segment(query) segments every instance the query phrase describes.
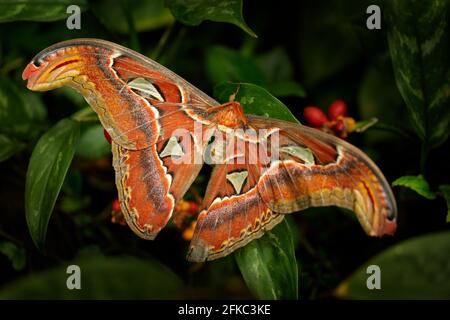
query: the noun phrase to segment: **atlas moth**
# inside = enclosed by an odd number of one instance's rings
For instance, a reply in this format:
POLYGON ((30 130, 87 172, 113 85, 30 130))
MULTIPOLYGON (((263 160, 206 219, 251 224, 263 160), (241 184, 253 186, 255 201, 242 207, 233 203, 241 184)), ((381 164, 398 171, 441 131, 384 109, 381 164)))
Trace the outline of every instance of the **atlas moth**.
MULTIPOLYGON (((80 93, 97 114, 103 126, 111 137, 113 160, 121 209, 129 226, 136 234, 145 239, 154 239, 173 215, 175 207, 198 175, 205 161, 190 161, 199 155, 202 160, 214 143, 202 136, 204 132, 211 132, 227 144, 227 131, 240 129, 265 130, 267 136, 256 139, 248 135, 234 136, 238 138, 242 149, 215 162, 200 209, 187 257, 191 261, 205 261, 225 256, 261 236, 283 220, 284 215, 312 207, 333 205, 353 210, 367 235, 376 236, 395 233, 397 212, 394 196, 388 183, 379 169, 363 152, 345 141, 312 128, 280 120, 246 114, 238 101, 221 104, 160 64, 136 52, 108 41, 93 39, 76 39, 55 44, 37 54, 23 71, 23 79, 28 80, 27 87, 34 91, 45 91, 64 86, 71 87, 80 93), (266 162, 250 161, 247 150, 260 149, 276 134, 278 135, 277 158, 266 162), (172 134, 179 128, 190 134, 180 139, 172 134), (174 161, 183 156, 187 161, 174 161)), ((220 151, 221 146, 216 143, 214 151, 220 151)))

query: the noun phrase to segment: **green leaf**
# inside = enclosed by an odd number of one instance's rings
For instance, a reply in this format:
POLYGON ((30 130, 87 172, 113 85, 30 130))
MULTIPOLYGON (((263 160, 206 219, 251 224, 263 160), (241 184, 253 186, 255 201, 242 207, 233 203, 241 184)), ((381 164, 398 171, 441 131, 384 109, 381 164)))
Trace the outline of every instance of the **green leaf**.
POLYGON ((265 77, 260 69, 251 58, 246 57, 239 53, 238 51, 223 47, 217 46, 207 50, 205 63, 206 65, 206 70, 211 83, 221 83, 226 81, 247 82, 262 85, 265 83, 265 77))
POLYGON ((274 95, 280 97, 290 97, 288 96, 297 97, 304 97, 306 96, 306 92, 302 85, 294 81, 288 81, 284 82, 279 82, 268 85, 268 90, 274 95))
MULTIPOLYGON (((382 64, 377 64, 369 67, 365 72, 360 84, 357 97, 358 107, 358 113, 361 119, 377 118, 382 123, 389 124, 400 128, 405 125, 397 120, 404 118, 404 102, 396 86, 391 64, 390 66, 387 62, 382 64)), ((364 135, 364 139, 368 144, 372 145, 383 142, 390 139, 404 139, 399 135, 395 135, 389 132, 378 130, 370 130, 364 135)))
POLYGON ((290 58, 284 49, 280 47, 276 47, 265 53, 257 57, 257 63, 259 67, 263 72, 268 82, 270 83, 287 82, 293 80, 293 70, 295 69, 292 63, 290 58))
POLYGON ((21 20, 36 21, 53 21, 62 19, 66 19, 69 15, 66 11, 70 5, 78 5, 82 11, 86 9, 88 5, 86 0, 42 0, 38 1, 28 0, 0 0, 0 22, 4 22, 21 20))
POLYGON ((24 99, 24 105, 25 111, 30 119, 31 119, 36 123, 44 123, 47 119, 47 110, 44 104, 40 95, 36 95, 35 93, 31 92, 25 88, 21 92, 24 99))
POLYGON ((436 145, 443 142, 449 136, 450 118, 450 63, 449 59, 450 53, 450 25, 449 21, 450 2, 446 0, 414 1, 407 0, 394 0, 389 2, 388 11, 389 30, 388 37, 389 47, 393 64, 397 86, 405 102, 415 129, 419 137, 430 145, 436 145))
POLYGON ((22 93, 10 79, 2 76, 0 78, 0 132, 8 134, 9 136, 22 137, 27 137, 33 126, 33 111, 30 110, 30 105, 22 93))
POLYGON ((0 76, 0 161, 4 161, 16 153, 24 149, 26 145, 24 142, 36 139, 44 127, 47 115, 46 110, 39 96, 18 88, 12 80, 4 76, 0 76))
MULTIPOLYGON (((265 87, 274 95, 278 97, 286 97, 290 96, 301 97, 305 97, 306 93, 304 87, 293 80, 293 73, 294 67, 289 56, 283 48, 275 47, 275 48, 257 58, 258 66, 262 71, 268 84, 265 87)), ((252 81, 247 81, 253 83, 252 81)))
POLYGON ((246 113, 280 119, 298 123, 300 123, 283 103, 273 96, 265 89, 256 85, 247 83, 223 83, 218 85, 214 89, 214 96, 221 102, 225 102, 229 100, 230 95, 237 92, 236 100, 241 103, 246 113))
MULTIPOLYGON (((154 0, 150 1, 134 0, 128 0, 127 8, 129 8, 131 17, 132 18, 137 32, 141 32, 153 30, 171 24, 174 20, 169 9, 164 7, 164 0, 154 0)), ((116 0, 116 5, 112 5, 110 0, 91 1, 91 6, 92 10, 102 23, 106 25, 110 31, 111 30, 125 34, 130 32, 123 6, 116 0)))
POLYGON ((71 119, 63 119, 53 127, 40 138, 33 151, 28 168, 26 180, 25 199, 26 218, 31 237, 38 248, 42 249, 45 241, 48 223, 60 190, 76 149, 79 138, 80 123, 71 119))
POLYGON ((12 263, 13 268, 18 271, 22 270, 25 267, 26 263, 26 253, 24 249, 19 247, 13 243, 11 242, 1 242, 0 245, 0 252, 8 257, 9 259, 12 263))
MULTIPOLYGON (((266 87, 273 95, 280 97, 294 96, 299 97, 305 97, 306 93, 304 87, 293 80, 293 73, 294 67, 288 55, 284 49, 276 46, 275 48, 257 58, 259 68, 261 69, 268 84, 266 87)), ((247 81, 253 83, 253 81, 247 81)))
POLYGON ((349 279, 340 285, 337 291, 337 295, 344 298, 359 299, 450 299, 450 268, 448 254, 450 247, 450 232, 441 232, 418 237, 404 241, 384 251, 359 268, 349 279), (381 289, 368 289, 367 282, 372 273, 368 274, 366 268, 371 265, 379 266, 380 270, 381 289))
POLYGON ((0 162, 5 161, 16 153, 22 150, 25 146, 24 144, 20 142, 10 138, 6 135, 0 134, 0 162))
POLYGON ((131 257, 105 257, 93 256, 78 259, 47 271, 34 273, 7 285, 0 292, 0 299, 172 299, 179 298, 183 287, 181 279, 173 272, 165 266, 154 260, 143 260, 131 257), (76 265, 80 267, 80 278, 81 290, 68 290, 66 283, 70 275, 66 272, 68 265, 76 265))
POLYGON ((378 122, 378 119, 376 118, 371 118, 371 119, 359 121, 355 123, 353 130, 356 132, 360 133, 364 132, 373 126, 378 122))
POLYGON ((448 209, 447 213, 446 222, 450 222, 450 185, 443 185, 439 186, 439 189, 447 203, 447 207, 448 209))
POLYGON ((88 127, 81 135, 77 150, 77 155, 81 156, 87 159, 96 159, 111 153, 111 146, 107 141, 104 136, 103 127, 99 124, 88 127))
POLYGON ((431 190, 428 183, 422 175, 417 175, 419 176, 403 176, 395 180, 392 184, 394 186, 401 186, 409 188, 413 190, 419 194, 420 195, 428 199, 432 200, 436 198, 436 194, 432 191, 431 190))
POLYGON ((236 252, 235 257, 244 279, 247 285, 254 295, 261 299, 298 299, 298 272, 295 254, 293 237, 287 222, 283 220, 281 223, 258 240, 250 242, 250 243, 236 252))
POLYGON ((257 37, 255 33, 251 30, 245 22, 242 13, 243 0, 192 0, 188 1, 184 0, 165 0, 166 4, 176 19, 185 24, 190 25, 199 25, 202 21, 207 20, 218 22, 225 22, 233 24, 239 27, 253 37, 257 37))
POLYGON ((228 81, 246 83, 250 83, 265 87, 274 95, 283 97, 288 96, 293 96, 304 97, 306 94, 304 88, 299 84, 292 80, 292 67, 289 62, 285 61, 281 62, 277 59, 289 59, 279 50, 273 50, 258 60, 258 64, 255 59, 245 56, 239 51, 223 47, 217 46, 207 50, 205 62, 205 68, 211 83, 220 83, 228 81))

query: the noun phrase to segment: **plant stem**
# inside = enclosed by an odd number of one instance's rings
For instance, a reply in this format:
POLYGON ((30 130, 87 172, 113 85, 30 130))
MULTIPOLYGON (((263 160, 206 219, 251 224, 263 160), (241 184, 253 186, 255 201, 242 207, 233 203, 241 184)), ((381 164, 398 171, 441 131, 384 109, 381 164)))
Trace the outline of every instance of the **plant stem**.
POLYGON ((403 137, 411 140, 415 140, 414 136, 408 132, 398 127, 384 123, 380 122, 378 122, 372 126, 367 130, 369 130, 373 129, 374 130, 378 130, 392 133, 403 137))
POLYGON ((23 247, 23 243, 19 240, 13 237, 13 236, 1 229, 0 230, 0 236, 3 237, 13 243, 21 247, 23 247))
POLYGON ((124 13, 125 18, 128 25, 128 29, 130 37, 130 46, 133 50, 137 51, 141 51, 141 48, 138 36, 136 30, 134 20, 131 13, 129 4, 128 0, 122 0, 122 9, 124 13))
POLYGON ((162 51, 166 45, 169 38, 173 29, 174 23, 171 23, 166 29, 163 34, 159 40, 157 45, 155 49, 153 51, 151 55, 151 57, 153 60, 157 60, 160 55, 162 51))

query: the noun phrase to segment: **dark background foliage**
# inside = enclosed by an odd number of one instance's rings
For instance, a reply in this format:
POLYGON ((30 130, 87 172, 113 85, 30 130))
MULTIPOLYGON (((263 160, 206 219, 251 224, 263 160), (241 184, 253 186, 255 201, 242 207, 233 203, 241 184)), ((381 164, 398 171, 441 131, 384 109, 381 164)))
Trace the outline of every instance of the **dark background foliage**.
MULTIPOLYGON (((0 77, 0 297, 55 298, 238 298, 267 297, 249 279, 244 280, 233 256, 199 265, 188 263, 185 258, 188 243, 183 239, 179 230, 172 225, 163 230, 155 241, 145 241, 138 238, 126 227, 111 222, 111 205, 117 196, 109 146, 95 117, 81 123, 80 136, 74 157, 50 219, 45 243, 39 251, 31 239, 25 216, 25 183, 31 154, 40 137, 62 119, 79 113, 87 106, 82 98, 70 90, 60 89, 42 94, 28 92, 20 76, 27 63, 39 51, 56 42, 81 37, 106 39, 134 49, 168 67, 210 95, 220 96, 220 85, 227 81, 257 84, 281 100, 301 122, 304 106, 316 105, 325 110, 336 99, 344 99, 349 107, 348 115, 359 121, 376 117, 380 121, 366 132, 350 134, 349 141, 365 151, 379 166, 389 182, 406 175, 398 184, 411 188, 394 187, 399 209, 398 230, 394 237, 372 238, 365 235, 352 213, 334 207, 309 209, 291 216, 290 220, 298 269, 298 297, 305 299, 319 299, 334 296, 361 298, 441 298, 450 296, 450 273, 448 255, 450 238, 446 221, 450 162, 448 134, 449 103, 448 32, 449 4, 444 1, 393 1, 389 5, 378 1, 382 10, 382 30, 368 30, 366 8, 375 1, 244 1, 243 15, 248 26, 241 19, 220 14, 220 1, 165 1, 138 1, 79 1, 43 1, 41 5, 31 5, 27 14, 6 16, 15 8, 14 0, 0 7, 0 77), (376 293, 367 291, 365 266, 368 261, 382 265, 383 289, 376 293), (82 266, 83 291, 75 293, 65 289, 66 268, 70 263, 82 266), (67 30, 65 9, 70 3, 82 6, 81 30, 67 30), (188 11, 189 5, 197 2, 218 10, 211 16, 204 16, 201 10, 188 11), (421 99, 411 94, 422 92, 421 99)), ((208 177, 206 169, 192 189, 203 193, 208 177)), ((293 297, 282 293, 271 298, 293 297)))

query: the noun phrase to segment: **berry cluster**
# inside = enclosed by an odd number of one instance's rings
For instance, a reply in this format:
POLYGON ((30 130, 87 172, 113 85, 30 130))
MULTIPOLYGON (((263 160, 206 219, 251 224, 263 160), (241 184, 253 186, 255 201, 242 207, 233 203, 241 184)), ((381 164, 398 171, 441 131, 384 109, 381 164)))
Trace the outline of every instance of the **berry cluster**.
POLYGON ((355 120, 351 117, 346 117, 345 115, 347 112, 347 105, 345 101, 341 100, 336 100, 328 107, 328 116, 319 108, 316 106, 308 106, 304 108, 303 115, 307 125, 316 128, 344 139, 349 135, 347 134, 355 130, 355 120))

